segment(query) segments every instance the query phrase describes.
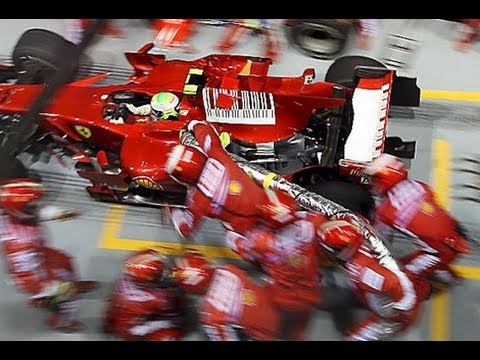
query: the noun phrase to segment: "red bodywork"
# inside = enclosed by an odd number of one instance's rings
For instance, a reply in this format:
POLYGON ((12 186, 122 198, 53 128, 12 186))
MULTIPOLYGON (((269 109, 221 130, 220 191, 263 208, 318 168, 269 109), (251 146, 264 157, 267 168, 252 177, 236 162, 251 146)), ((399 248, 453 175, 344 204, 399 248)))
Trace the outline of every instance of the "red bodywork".
MULTIPOLYGON (((134 70, 130 82, 124 85, 96 86, 91 85, 108 75, 104 74, 71 83, 64 87, 38 118, 40 128, 46 132, 69 137, 66 141, 71 148, 103 150, 118 155, 120 159, 117 165, 121 170, 121 174, 112 174, 101 171, 81 171, 80 175, 90 179, 95 184, 104 184, 120 189, 123 179, 145 177, 143 185, 151 189, 169 190, 179 186, 170 180, 164 169, 165 161, 170 149, 178 143, 180 130, 192 119, 207 119, 201 91, 195 95, 184 95, 183 90, 191 68, 202 69, 206 79, 205 88, 222 89, 262 93, 274 96, 275 125, 257 125, 247 119, 247 124, 216 124, 219 130, 229 132, 233 140, 239 140, 249 143, 264 143, 286 139, 305 128, 312 113, 319 108, 331 108, 343 106, 346 99, 332 98, 333 83, 313 82, 314 70, 309 68, 299 77, 272 77, 267 75, 271 59, 229 55, 211 55, 191 61, 177 60, 167 60, 164 55, 155 55, 147 52, 154 46, 150 43, 135 53, 125 53, 134 70), (124 124, 112 124, 104 118, 103 113, 110 94, 120 90, 128 90, 152 96, 159 91, 171 91, 181 98, 180 118, 176 121, 138 122, 136 118, 124 124)), ((0 113, 22 113, 26 111, 38 95, 43 85, 0 85, 0 113)), ((76 158, 79 163, 88 163, 93 155, 104 171, 106 154, 87 153, 80 151, 76 158)), ((235 102, 235 97, 224 95, 227 99, 226 104, 235 102)), ((350 96, 352 90, 346 89, 350 96)))

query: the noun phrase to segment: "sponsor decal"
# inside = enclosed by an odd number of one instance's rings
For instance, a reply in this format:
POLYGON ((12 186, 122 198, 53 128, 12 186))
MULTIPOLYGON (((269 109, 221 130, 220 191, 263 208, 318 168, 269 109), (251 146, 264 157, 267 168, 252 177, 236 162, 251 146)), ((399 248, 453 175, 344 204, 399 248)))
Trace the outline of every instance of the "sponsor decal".
POLYGON ((375 150, 373 156, 374 159, 380 156, 383 152, 386 131, 388 108, 389 108, 390 84, 386 84, 382 86, 382 93, 380 105, 380 111, 379 118, 380 116, 379 122, 377 128, 377 134, 375 144, 375 150))
POLYGON ((294 267, 300 267, 302 264, 302 256, 298 254, 294 254, 296 255, 291 255, 287 256, 287 262, 294 267))
POLYGON ((231 195, 239 195, 242 189, 242 185, 237 181, 233 180, 229 182, 228 187, 228 193, 231 195))
POLYGON ((425 201, 421 204, 420 210, 429 214, 433 214, 435 211, 435 209, 432 204, 429 203, 425 201))
POLYGON ((143 177, 138 177, 133 179, 137 184, 143 187, 154 190, 162 190, 162 187, 155 182, 151 179, 147 177, 141 176, 143 177))
POLYGON ((249 305, 255 305, 256 303, 256 297, 253 291, 244 289, 242 292, 242 299, 244 304, 249 305))

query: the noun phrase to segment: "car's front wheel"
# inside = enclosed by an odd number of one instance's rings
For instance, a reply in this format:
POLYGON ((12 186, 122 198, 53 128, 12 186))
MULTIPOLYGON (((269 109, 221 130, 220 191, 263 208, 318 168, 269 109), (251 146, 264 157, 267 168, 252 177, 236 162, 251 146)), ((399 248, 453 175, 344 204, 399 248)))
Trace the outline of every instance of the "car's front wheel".
MULTIPOLYGON (((48 30, 42 29, 30 29, 23 33, 17 42, 12 53, 12 61, 16 71, 19 75, 17 83, 40 84, 45 84, 52 80, 63 65, 65 61, 65 54, 69 54, 75 49, 76 45, 68 41, 58 34, 48 30)), ((71 66, 77 67, 79 64, 71 64, 71 66)))

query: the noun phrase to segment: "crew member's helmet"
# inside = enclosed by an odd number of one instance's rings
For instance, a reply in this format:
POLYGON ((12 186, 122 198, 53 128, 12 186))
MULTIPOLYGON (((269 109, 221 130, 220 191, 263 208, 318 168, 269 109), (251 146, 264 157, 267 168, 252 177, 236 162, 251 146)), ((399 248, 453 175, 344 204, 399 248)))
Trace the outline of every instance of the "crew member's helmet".
POLYGON ((194 250, 188 250, 185 254, 179 257, 175 261, 175 265, 173 268, 173 276, 181 288, 188 293, 195 294, 202 294, 206 293, 212 277, 214 269, 210 262, 201 252, 194 250))
POLYGON ((207 156, 195 148, 182 145, 176 145, 169 154, 166 166, 167 173, 176 181, 184 185, 196 185, 198 181, 207 160, 207 156))
POLYGON ((360 228, 345 220, 333 220, 324 223, 317 228, 317 235, 320 242, 320 246, 332 257, 336 260, 345 261, 349 260, 356 252, 363 242, 363 237, 360 228))
POLYGON ((267 196, 267 201, 259 203, 257 209, 261 221, 275 228, 279 228, 289 224, 298 219, 295 213, 298 209, 298 206, 294 198, 293 198, 284 192, 280 190, 275 191, 268 189, 266 190, 267 196))
POLYGON ((168 278, 170 273, 165 256, 153 249, 146 249, 134 253, 127 257, 124 267, 124 273, 132 280, 141 284, 153 283, 160 284, 168 278))
POLYGON ((177 119, 179 115, 178 113, 179 105, 179 98, 175 94, 168 92, 161 92, 154 95, 151 100, 151 116, 154 120, 158 120, 177 119))
POLYGON ((374 160, 371 164, 366 167, 365 171, 371 178, 372 191, 378 195, 383 195, 398 183, 408 178, 408 171, 404 163, 398 158, 389 154, 382 154, 381 156, 374 160))
POLYGON ((38 206, 40 201, 45 195, 45 191, 43 187, 39 182, 29 179, 20 178, 3 182, 0 186, 0 207, 8 214, 23 221, 30 221, 36 219, 38 206))

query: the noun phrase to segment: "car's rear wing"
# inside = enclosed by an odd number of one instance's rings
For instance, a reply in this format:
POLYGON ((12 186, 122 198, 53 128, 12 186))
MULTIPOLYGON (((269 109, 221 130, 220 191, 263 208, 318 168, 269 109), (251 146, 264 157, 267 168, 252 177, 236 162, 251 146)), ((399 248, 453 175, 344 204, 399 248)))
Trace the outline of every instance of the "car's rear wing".
POLYGON ((344 159, 353 161, 370 162, 382 154, 385 150, 385 146, 390 106, 420 106, 420 90, 416 84, 416 79, 397 77, 394 71, 375 67, 358 67, 355 72, 357 83, 352 97, 353 113, 353 122, 351 132, 346 142, 344 152, 344 159))

